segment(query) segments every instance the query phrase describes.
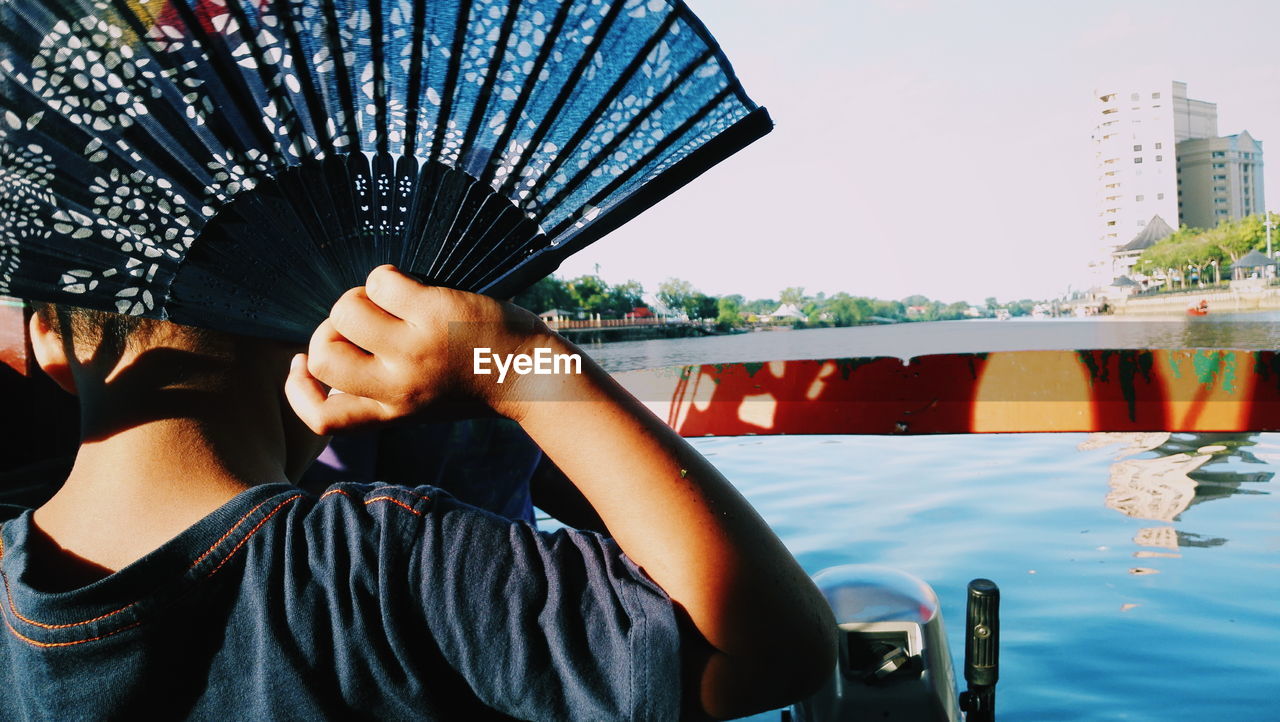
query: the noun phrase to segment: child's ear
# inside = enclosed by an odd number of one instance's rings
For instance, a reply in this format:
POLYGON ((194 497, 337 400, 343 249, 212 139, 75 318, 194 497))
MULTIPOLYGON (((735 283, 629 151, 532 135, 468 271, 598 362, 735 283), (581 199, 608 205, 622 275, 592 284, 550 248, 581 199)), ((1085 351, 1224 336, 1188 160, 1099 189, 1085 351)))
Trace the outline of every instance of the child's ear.
POLYGON ((64 340, 61 334, 52 329, 41 313, 32 313, 28 326, 30 343, 36 362, 47 375, 64 390, 76 396, 77 391, 74 376, 64 340))

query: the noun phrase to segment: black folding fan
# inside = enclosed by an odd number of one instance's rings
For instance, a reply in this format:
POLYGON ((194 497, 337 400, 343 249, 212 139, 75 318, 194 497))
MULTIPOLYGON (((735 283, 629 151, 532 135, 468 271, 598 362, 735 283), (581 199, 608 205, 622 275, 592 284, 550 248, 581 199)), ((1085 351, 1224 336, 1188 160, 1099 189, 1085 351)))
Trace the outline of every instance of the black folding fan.
POLYGON ((343 290, 361 283, 371 268, 389 262, 430 282, 505 298, 554 270, 562 261, 770 130, 769 116, 746 96, 714 39, 679 0, 0 0, 0 294, 152 317, 252 335, 305 340, 343 290))

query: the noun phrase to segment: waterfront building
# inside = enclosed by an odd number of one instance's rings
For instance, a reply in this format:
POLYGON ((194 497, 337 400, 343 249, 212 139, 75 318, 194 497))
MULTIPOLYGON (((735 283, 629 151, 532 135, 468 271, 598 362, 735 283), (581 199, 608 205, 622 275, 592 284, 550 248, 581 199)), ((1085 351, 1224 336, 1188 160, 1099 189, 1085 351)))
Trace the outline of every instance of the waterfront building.
POLYGON ((1096 176, 1096 235, 1090 263, 1095 285, 1105 285, 1115 277, 1112 253, 1144 228, 1155 215, 1174 228, 1181 224, 1178 206, 1176 144, 1188 140, 1218 136, 1216 103, 1188 98, 1186 83, 1178 81, 1116 81, 1095 91, 1096 121, 1093 136, 1096 176))
POLYGON ((1225 221, 1232 221, 1264 211, 1262 143, 1245 131, 1235 135, 1185 140, 1177 144, 1178 189, 1180 217, 1183 224, 1200 228, 1212 228, 1225 221))
POLYGON ((1130 272, 1141 250, 1183 225, 1205 229, 1263 211, 1262 144, 1245 130, 1233 136, 1218 137, 1217 103, 1189 98, 1186 84, 1178 81, 1117 81, 1096 91, 1096 123, 1093 133, 1097 195, 1096 228, 1090 266, 1093 285, 1100 286, 1130 272), (1158 217, 1162 222, 1157 234, 1143 232, 1158 217))
POLYGON ((794 304, 788 303, 783 303, 773 312, 762 317, 762 320, 769 322, 775 322, 788 319, 795 320, 806 320, 807 316, 797 308, 794 304))
POLYGON ((554 323, 562 321, 575 320, 577 316, 576 312, 559 309, 551 309, 538 314, 539 318, 548 323, 554 323))
POLYGON ((1270 259, 1263 253, 1255 248, 1232 264, 1233 280, 1243 280, 1249 278, 1270 278, 1275 276, 1274 270, 1277 264, 1276 259, 1270 259))
MULTIPOLYGON (((1115 279, 1135 275, 1133 269, 1144 250, 1172 234, 1175 230, 1158 214, 1151 218, 1131 240, 1111 252, 1112 264, 1111 276, 1115 279)), ((1146 280, 1142 276, 1138 275, 1139 279, 1146 280)))

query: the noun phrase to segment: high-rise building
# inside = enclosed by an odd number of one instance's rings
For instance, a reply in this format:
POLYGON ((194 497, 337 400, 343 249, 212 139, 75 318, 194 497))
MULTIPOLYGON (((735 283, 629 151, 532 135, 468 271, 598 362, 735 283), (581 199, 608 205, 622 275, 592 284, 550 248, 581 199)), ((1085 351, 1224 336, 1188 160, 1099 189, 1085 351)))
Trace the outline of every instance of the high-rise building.
POLYGON ((1211 228, 1223 221, 1235 220, 1265 211, 1262 169, 1262 143, 1245 131, 1232 136, 1185 140, 1177 145, 1179 207, 1181 223, 1192 227, 1211 228))
POLYGON ((1176 229, 1179 224, 1176 148, 1178 142, 1196 138, 1209 138, 1217 135, 1217 104, 1187 98, 1185 82, 1168 81, 1149 83, 1119 83, 1096 90, 1097 122, 1093 135, 1097 179, 1097 247, 1093 254, 1095 271, 1100 279, 1111 273, 1111 252, 1133 239, 1154 216, 1159 216, 1176 229))

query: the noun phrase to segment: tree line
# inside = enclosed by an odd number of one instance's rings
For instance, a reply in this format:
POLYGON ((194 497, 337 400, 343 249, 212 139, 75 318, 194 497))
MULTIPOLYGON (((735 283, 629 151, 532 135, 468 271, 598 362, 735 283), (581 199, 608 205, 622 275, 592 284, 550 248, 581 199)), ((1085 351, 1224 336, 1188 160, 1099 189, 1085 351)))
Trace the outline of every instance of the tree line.
MULTIPOLYGON (((947 303, 916 294, 897 301, 856 296, 843 292, 830 295, 820 292, 809 296, 803 287, 791 287, 781 290, 777 298, 747 299, 741 294, 714 296, 703 293, 687 280, 670 278, 659 284, 655 297, 671 312, 686 314, 690 320, 713 321, 722 330, 743 327, 763 320, 784 305, 793 306, 803 318, 770 319, 770 323, 781 323, 798 327, 838 327, 888 322, 953 320, 975 317, 992 317, 1002 308, 1014 317, 1030 315, 1037 301, 1026 299, 1001 304, 992 296, 982 306, 972 307, 966 302, 947 303)), ((604 318, 622 318, 647 306, 644 300, 645 290, 639 282, 632 280, 612 286, 596 275, 585 275, 571 279, 561 279, 554 276, 543 278, 514 299, 515 303, 536 313, 557 310, 604 318)))
MULTIPOLYGON (((1192 271, 1196 277, 1205 278, 1205 272, 1216 265, 1222 278, 1228 278, 1229 268, 1252 250, 1266 247, 1265 219, 1261 213, 1232 221, 1225 221, 1211 229, 1194 228, 1183 225, 1180 229, 1144 250, 1135 266, 1135 270, 1144 275, 1166 281, 1186 277, 1185 271, 1192 271)), ((1280 226, 1280 215, 1272 213, 1271 216, 1274 234, 1280 226)))

